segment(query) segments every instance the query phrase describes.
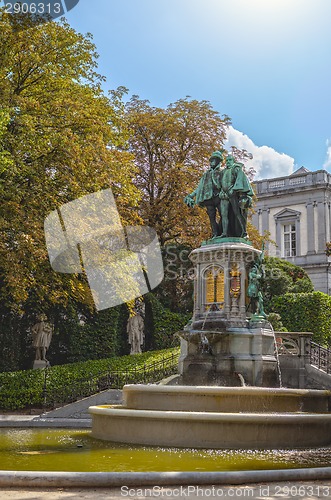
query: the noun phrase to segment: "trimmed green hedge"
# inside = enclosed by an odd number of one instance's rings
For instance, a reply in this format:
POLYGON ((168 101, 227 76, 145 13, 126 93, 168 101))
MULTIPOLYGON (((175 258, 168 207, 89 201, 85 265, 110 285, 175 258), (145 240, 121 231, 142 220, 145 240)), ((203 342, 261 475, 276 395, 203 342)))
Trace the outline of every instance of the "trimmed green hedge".
POLYGON ((299 294, 289 293, 272 299, 271 306, 272 310, 280 314, 282 322, 288 331, 309 332, 313 333, 313 340, 323 345, 327 346, 331 344, 331 297, 321 292, 313 292, 309 293, 297 293, 299 294))
POLYGON ((46 374, 46 387, 47 401, 58 401, 56 397, 61 396, 63 404, 72 401, 72 388, 77 387, 80 392, 98 392, 98 385, 101 373, 109 372, 124 372, 129 371, 133 373, 137 369, 137 382, 141 382, 141 373, 139 369, 145 366, 147 374, 150 370, 149 381, 158 380, 159 373, 152 365, 173 354, 177 362, 179 354, 179 348, 156 351, 151 351, 140 354, 89 361, 51 367, 46 370, 31 370, 0 373, 0 409, 7 410, 13 410, 31 407, 41 407, 44 403, 44 387, 46 374))
POLYGON ((182 329, 188 322, 191 318, 192 314, 177 313, 171 311, 163 306, 160 301, 155 298, 151 293, 148 296, 149 303, 152 311, 152 318, 153 324, 146 325, 146 329, 152 329, 153 347, 157 349, 167 349, 179 345, 179 339, 174 334, 182 329))

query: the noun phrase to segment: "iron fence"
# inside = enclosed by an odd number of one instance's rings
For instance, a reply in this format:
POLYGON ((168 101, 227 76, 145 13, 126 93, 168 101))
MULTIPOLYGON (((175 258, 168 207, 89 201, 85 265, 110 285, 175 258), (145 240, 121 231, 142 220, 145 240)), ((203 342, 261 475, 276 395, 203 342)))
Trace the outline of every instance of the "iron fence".
POLYGON ((44 407, 53 408, 57 406, 70 403, 108 389, 121 389, 124 385, 132 383, 151 383, 156 382, 166 377, 177 373, 178 355, 173 353, 169 356, 165 357, 158 361, 151 363, 146 363, 141 366, 137 366, 124 370, 109 370, 101 372, 97 374, 86 374, 86 376, 65 385, 57 380, 52 380, 52 371, 45 369, 45 374, 43 392, 44 407))
POLYGON ((323 347, 315 342, 311 341, 310 348, 310 364, 329 374, 331 373, 331 349, 323 347))

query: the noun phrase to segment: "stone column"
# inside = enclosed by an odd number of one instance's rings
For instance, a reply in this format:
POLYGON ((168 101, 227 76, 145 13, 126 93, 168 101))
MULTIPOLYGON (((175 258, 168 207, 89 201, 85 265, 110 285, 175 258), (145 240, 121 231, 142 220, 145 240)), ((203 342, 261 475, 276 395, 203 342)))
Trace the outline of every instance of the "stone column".
POLYGON ((263 235, 264 231, 269 231, 269 217, 270 209, 268 208, 264 209, 263 208, 262 215, 262 233, 263 235))
POLYGON ((317 207, 318 213, 318 252, 320 253, 324 253, 325 251, 325 246, 326 240, 325 242, 326 228, 326 203, 325 201, 323 202, 319 202, 317 207))
POLYGON ((300 256, 301 254, 301 236, 300 220, 300 216, 297 216, 295 225, 296 233, 296 256, 300 256))
POLYGON ((281 257, 282 247, 281 249, 282 244, 281 239, 281 225, 278 219, 279 218, 275 218, 276 230, 276 240, 277 250, 276 248, 277 255, 275 256, 280 257, 281 257))
POLYGON ((259 232, 259 216, 258 212, 256 212, 252 214, 252 223, 256 228, 259 232))
POLYGON ((330 202, 327 202, 326 209, 326 241, 329 242, 330 240, 330 226, 331 222, 330 213, 330 202))

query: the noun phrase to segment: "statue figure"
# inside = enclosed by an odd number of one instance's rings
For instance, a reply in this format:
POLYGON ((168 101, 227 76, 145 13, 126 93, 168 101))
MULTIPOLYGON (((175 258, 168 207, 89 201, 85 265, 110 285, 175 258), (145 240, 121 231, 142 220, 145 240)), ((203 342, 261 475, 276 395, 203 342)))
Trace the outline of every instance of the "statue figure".
POLYGON ((243 164, 236 161, 232 155, 226 157, 226 167, 222 170, 220 178, 220 203, 223 231, 221 237, 236 237, 247 238, 247 219, 248 209, 252 204, 253 191, 249 181, 243 170, 243 164))
POLYGON ((127 324, 128 342, 131 346, 130 354, 134 354, 143 352, 141 348, 144 342, 144 319, 140 312, 135 312, 134 315, 129 317, 127 324))
POLYGON ((185 197, 184 201, 188 206, 193 207, 197 205, 206 207, 210 221, 212 232, 212 237, 236 237, 247 238, 247 221, 248 209, 252 204, 252 198, 254 194, 251 186, 249 180, 243 170, 243 164, 236 161, 232 155, 229 155, 225 158, 225 150, 215 152, 211 155, 210 162, 210 169, 203 174, 196 189, 191 193, 185 197), (225 168, 221 169, 221 161, 225 160, 225 168), (220 217, 218 223, 216 219, 217 211, 220 217))
POLYGON ((39 316, 39 322, 34 325, 31 329, 31 331, 33 342, 33 346, 36 350, 36 354, 35 361, 47 361, 46 357, 46 353, 50 345, 53 333, 53 325, 47 323, 47 316, 43 314, 39 316))
POLYGON ((250 303, 252 307, 253 316, 258 317, 266 318, 267 317, 264 311, 263 300, 263 295, 261 289, 261 281, 264 276, 263 264, 264 254, 264 245, 263 248, 262 253, 260 256, 253 264, 251 269, 249 273, 249 281, 248 285, 247 294, 250 299, 250 303))
POLYGON ((220 236, 222 232, 222 226, 221 221, 217 222, 216 218, 218 213, 221 219, 221 211, 219 194, 220 192, 220 180, 221 172, 220 165, 224 158, 224 150, 213 152, 210 158, 210 167, 202 176, 196 189, 184 198, 184 202, 191 207, 198 205, 206 208, 210 221, 212 232, 212 237, 220 236))

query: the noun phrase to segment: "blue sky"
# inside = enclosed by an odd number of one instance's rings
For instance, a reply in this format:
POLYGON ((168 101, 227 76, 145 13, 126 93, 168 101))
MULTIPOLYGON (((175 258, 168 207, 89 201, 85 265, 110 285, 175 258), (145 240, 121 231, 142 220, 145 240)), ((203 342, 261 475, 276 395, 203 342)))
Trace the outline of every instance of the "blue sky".
POLYGON ((83 33, 91 32, 99 54, 99 71, 107 77, 106 90, 125 85, 131 93, 149 100, 153 106, 164 106, 188 95, 196 99, 207 99, 216 111, 231 116, 233 127, 229 131, 227 146, 234 145, 248 149, 254 156, 252 163, 257 171, 257 177, 272 177, 286 175, 302 165, 311 170, 323 168, 331 169, 331 28, 331 0, 81 0, 66 17, 73 28, 83 33))

